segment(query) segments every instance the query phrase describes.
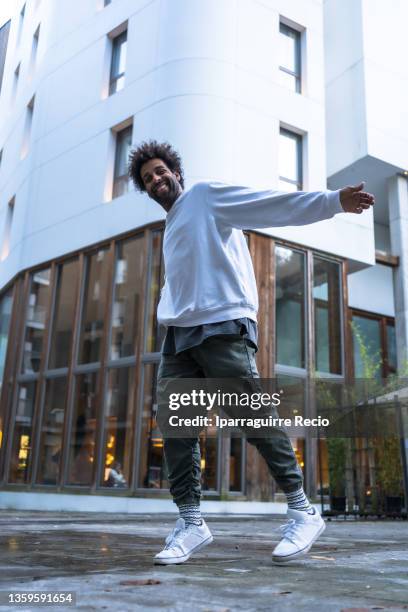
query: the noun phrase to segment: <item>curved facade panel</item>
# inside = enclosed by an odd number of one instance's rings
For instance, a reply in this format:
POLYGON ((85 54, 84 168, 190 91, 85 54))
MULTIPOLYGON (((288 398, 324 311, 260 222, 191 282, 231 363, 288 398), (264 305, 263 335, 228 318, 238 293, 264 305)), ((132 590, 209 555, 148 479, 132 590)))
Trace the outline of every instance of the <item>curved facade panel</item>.
MULTIPOLYGON (((0 229, 8 235, 8 246, 0 264, 0 286, 4 287, 13 276, 23 269, 163 217, 160 208, 131 191, 112 200, 112 170, 116 135, 123 123, 133 123, 132 143, 151 137, 170 140, 183 154, 188 185, 203 177, 235 183, 279 187, 279 131, 282 126, 302 135, 302 181, 304 189, 325 189, 324 114, 322 7, 314 1, 294 4, 289 11, 284 2, 223 2, 191 0, 113 1, 105 7, 103 0, 86 0, 74 8, 69 0, 44 0, 40 3, 27 3, 24 13, 13 16, 0 107, 0 148, 3 152, 0 174, 0 229), (282 83, 280 27, 282 20, 299 33, 302 90, 296 93, 282 83), (126 31, 127 50, 121 87, 110 93, 115 40, 126 31), (8 218, 11 199, 15 199, 12 222, 8 218)), ((370 216, 357 222, 341 218, 306 228, 296 239, 303 244, 366 263, 374 259, 370 216), (346 243, 337 237, 350 229, 355 239, 346 243), (367 247, 358 252, 354 245, 363 242, 367 247)), ((279 229, 268 232, 288 239, 292 230, 279 229)))

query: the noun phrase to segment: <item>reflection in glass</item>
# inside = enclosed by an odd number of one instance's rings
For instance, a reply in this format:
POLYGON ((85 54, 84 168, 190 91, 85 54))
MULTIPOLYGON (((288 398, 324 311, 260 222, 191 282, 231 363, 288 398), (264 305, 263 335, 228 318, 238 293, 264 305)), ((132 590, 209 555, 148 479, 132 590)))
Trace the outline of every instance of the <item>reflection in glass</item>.
POLYGON ((353 323, 352 329, 353 333, 354 363, 354 374, 356 378, 373 378, 371 377, 381 378, 382 375, 381 366, 382 353, 381 348, 381 333, 380 322, 378 319, 370 318, 358 315, 353 315, 352 319, 353 323))
POLYGON ((78 261, 74 260, 58 266, 58 275, 54 319, 52 329, 51 348, 48 368, 52 369, 56 368, 67 367, 69 363, 73 331, 78 280, 78 261))
POLYGON ((156 231, 151 233, 151 242, 150 275, 150 279, 147 302, 148 315, 146 333, 145 348, 146 352, 160 351, 165 329, 162 327, 158 329, 156 313, 160 295, 160 290, 163 286, 164 282, 164 268, 162 254, 162 231, 156 231))
POLYGON ((315 359, 317 371, 334 374, 342 374, 342 368, 341 313, 342 300, 341 296, 340 265, 314 256, 313 261, 314 270, 313 275, 313 296, 315 327, 315 359))
POLYGON ((103 445, 104 451, 104 470, 102 476, 102 486, 121 488, 128 487, 130 483, 132 455, 131 451, 132 441, 132 428, 134 408, 134 368, 116 368, 109 371, 107 398, 106 396, 104 423, 104 441, 103 445))
POLYGON ((116 133, 116 150, 115 155, 114 176, 112 197, 115 198, 120 196, 128 192, 131 181, 128 174, 127 166, 132 140, 132 125, 116 133))
POLYGON ((90 485, 92 481, 95 443, 96 422, 97 414, 97 392, 98 374, 94 372, 76 376, 75 385, 75 400, 71 428, 69 455, 69 461, 68 484, 75 485, 90 485))
POLYGON ((157 425, 156 419, 157 407, 156 390, 157 364, 149 364, 144 367, 143 385, 142 415, 139 456, 139 486, 145 488, 168 488, 169 486, 167 479, 163 450, 163 441, 161 433, 157 425))
POLYGON ((37 482, 43 484, 57 485, 59 477, 60 460, 62 449, 62 439, 65 409, 67 385, 66 377, 46 380, 46 389, 44 407, 44 411, 41 426, 41 436, 40 445, 39 468, 37 482))
MULTIPOLYGON (((8 341, 8 337, 13 303, 13 290, 11 289, 0 298, 0 395, 1 393, 2 383, 6 358, 8 341)), ((1 446, 1 433, 0 435, 0 448, 1 446)), ((0 432, 1 430, 1 424, 0 426, 0 432)))
POLYGON ((126 57, 127 51, 127 31, 125 31, 112 40, 112 56, 110 80, 110 88, 109 93, 112 94, 119 91, 124 88, 125 82, 126 57))
POLYGON ((139 321, 141 307, 144 297, 144 288, 143 284, 144 268, 143 250, 144 240, 143 236, 118 244, 115 267, 114 292, 112 311, 110 358, 112 360, 133 355, 135 351, 135 342, 136 332, 139 321))
POLYGON ((295 133, 289 131, 281 128, 279 142, 279 188, 284 191, 293 191, 302 189, 302 137, 295 133))
POLYGON ((79 363, 90 363, 100 361, 102 357, 101 352, 102 339, 104 332, 104 311, 109 292, 108 281, 108 249, 102 249, 88 257, 84 296, 79 349, 79 363))
POLYGON ((397 368, 397 358, 396 343, 395 326, 391 323, 387 323, 386 326, 387 348, 387 356, 388 368, 389 372, 396 372, 397 368))
POLYGON ((316 477, 316 491, 318 495, 328 495, 330 490, 329 489, 329 470, 328 453, 327 440, 323 439, 319 439, 317 442, 318 446, 316 456, 316 467, 315 471, 316 477))
POLYGON ((51 272, 50 268, 36 272, 32 274, 30 291, 27 308, 24 344, 23 363, 22 367, 23 373, 39 372, 45 332, 46 318, 50 294, 50 276, 51 272))
POLYGON ((202 477, 201 479, 202 489, 208 491, 213 490, 217 490, 217 467, 218 463, 217 458, 218 452, 218 442, 217 431, 215 426, 206 428, 200 435, 200 445, 201 463, 202 477))
POLYGON ((230 460, 229 483, 229 487, 230 491, 243 491, 242 474, 243 448, 243 440, 242 436, 236 435, 232 435, 230 441, 230 460))
POLYGON ((18 389, 17 407, 14 426, 10 467, 10 482, 17 483, 27 483, 28 479, 28 473, 31 461, 32 439, 32 428, 36 389, 36 382, 21 384, 18 389))
POLYGON ((303 254, 281 246, 276 246, 275 250, 276 270, 276 294, 275 298, 276 310, 276 360, 278 364, 293 366, 301 368, 305 368, 305 258, 303 254))

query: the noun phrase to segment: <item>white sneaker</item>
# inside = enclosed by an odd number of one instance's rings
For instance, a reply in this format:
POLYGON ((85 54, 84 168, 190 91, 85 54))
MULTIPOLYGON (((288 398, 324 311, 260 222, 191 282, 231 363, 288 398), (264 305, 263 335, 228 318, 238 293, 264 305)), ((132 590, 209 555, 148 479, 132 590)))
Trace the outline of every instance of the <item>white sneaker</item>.
POLYGON ((188 560, 191 555, 199 550, 213 541, 213 537, 208 527, 203 519, 201 525, 189 524, 186 526, 184 519, 179 518, 174 529, 166 539, 164 549, 154 557, 155 564, 181 564, 188 560))
POLYGON ((307 553, 317 539, 325 530, 326 526, 319 512, 315 508, 315 514, 309 514, 304 511, 300 511, 289 508, 287 512, 288 523, 279 528, 284 533, 283 538, 275 548, 273 552, 273 561, 278 562, 286 562, 297 558, 307 553))

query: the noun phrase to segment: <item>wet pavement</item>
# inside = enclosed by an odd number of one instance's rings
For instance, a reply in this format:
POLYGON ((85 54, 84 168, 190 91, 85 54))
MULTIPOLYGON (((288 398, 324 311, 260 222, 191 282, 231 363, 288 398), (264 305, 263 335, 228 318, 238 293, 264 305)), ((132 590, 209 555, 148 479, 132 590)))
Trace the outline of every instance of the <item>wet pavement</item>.
POLYGON ((386 610, 408 610, 408 521, 330 521, 323 535, 306 558, 283 565, 273 564, 270 553, 280 537, 276 530, 282 522, 281 518, 260 516, 210 516, 207 521, 215 541, 183 566, 153 566, 152 556, 161 549, 165 537, 174 524, 175 515, 153 515, 139 516, 80 513, 53 513, 0 511, 0 591, 28 592, 53 591, 75 591, 77 600, 75 606, 33 606, 1 605, 0 610, 85 610, 152 611, 156 610, 213 612, 265 610, 299 611, 386 610))

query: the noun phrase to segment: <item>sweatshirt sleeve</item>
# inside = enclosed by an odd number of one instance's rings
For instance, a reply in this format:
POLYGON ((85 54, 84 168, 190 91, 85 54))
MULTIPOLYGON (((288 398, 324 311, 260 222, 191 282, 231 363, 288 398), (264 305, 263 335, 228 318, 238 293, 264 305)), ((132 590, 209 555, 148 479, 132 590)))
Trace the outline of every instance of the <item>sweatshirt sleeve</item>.
POLYGON ((242 229, 254 229, 272 227, 305 225, 332 218, 336 214, 344 212, 340 202, 339 190, 335 191, 311 192, 286 192, 267 190, 255 191, 246 187, 229 185, 221 183, 209 183, 208 204, 216 221, 222 225, 242 229))

